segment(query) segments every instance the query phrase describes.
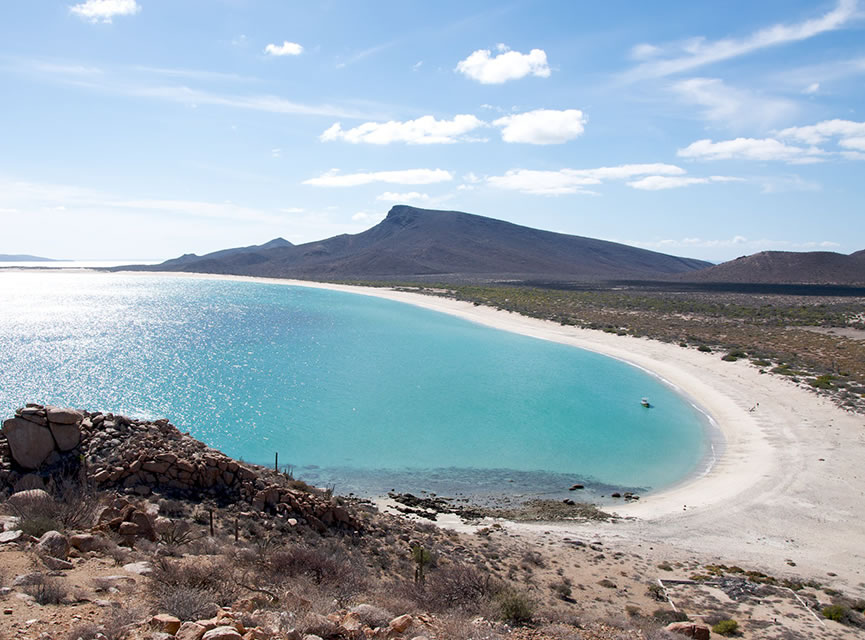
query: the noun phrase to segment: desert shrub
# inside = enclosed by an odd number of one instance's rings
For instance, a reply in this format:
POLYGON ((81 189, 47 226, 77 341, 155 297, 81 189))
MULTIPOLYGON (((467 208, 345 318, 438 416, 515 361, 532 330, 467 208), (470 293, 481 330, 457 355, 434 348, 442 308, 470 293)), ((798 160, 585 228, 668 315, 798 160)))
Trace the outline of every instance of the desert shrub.
POLYGON ((494 630, 483 624, 475 624, 472 618, 464 615, 454 614, 443 616, 439 620, 439 632, 436 637, 445 638, 449 640, 498 640, 503 637, 494 630))
POLYGON ((524 553, 522 557, 522 564, 524 567, 528 566, 532 566, 540 568, 545 568, 545 562, 543 556, 539 551, 531 550, 524 553))
POLYGON ((849 610, 846 606, 840 605, 829 605, 820 610, 824 618, 838 622, 842 622, 846 621, 849 615, 849 610))
POLYGON ((652 617, 659 622, 666 625, 672 622, 680 622, 687 621, 688 617, 684 613, 663 608, 658 608, 653 612, 652 617))
POLYGON ((734 636, 738 631, 738 624, 735 620, 727 619, 718 622, 712 626, 712 632, 722 636, 734 636))
POLYGON ((562 581, 551 583, 550 587, 559 598, 564 599, 570 598, 572 594, 572 588, 568 580, 562 580, 562 581))
POLYGON ((707 353, 712 351, 711 348, 705 345, 701 345, 697 347, 697 350, 701 352, 707 352, 707 353))
POLYGON ((438 568, 429 574, 425 589, 417 594, 418 601, 434 611, 460 611, 468 613, 477 612, 499 590, 491 575, 466 564, 452 563, 438 568))
POLYGON ((214 616, 219 608, 216 599, 218 595, 208 589, 203 589, 178 585, 161 587, 154 601, 158 609, 175 616, 182 620, 197 620, 214 616))
POLYGON ((221 559, 217 561, 197 561, 193 563, 173 561, 163 557, 155 563, 148 584, 153 601, 162 610, 185 620, 194 620, 212 615, 218 607, 228 605, 235 601, 241 592, 238 577, 233 567, 227 559, 221 559))
POLYGON ((502 620, 511 624, 522 625, 531 622, 534 614, 534 603, 528 595, 522 592, 512 589, 506 589, 496 595, 495 602, 498 615, 502 620))
POLYGON ((27 535, 38 538, 48 531, 59 530, 63 528, 60 522, 52 517, 40 515, 30 516, 21 515, 19 518, 19 528, 27 535))
POLYGON ((61 604, 67 595, 67 590, 63 583, 58 580, 41 577, 23 588, 24 592, 31 596, 41 605, 54 605, 61 604))

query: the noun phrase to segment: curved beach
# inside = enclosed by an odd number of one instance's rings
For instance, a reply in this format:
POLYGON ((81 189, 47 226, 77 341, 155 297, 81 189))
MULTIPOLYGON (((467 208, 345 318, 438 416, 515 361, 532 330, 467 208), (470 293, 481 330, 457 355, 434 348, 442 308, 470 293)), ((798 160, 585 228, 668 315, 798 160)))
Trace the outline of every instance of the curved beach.
MULTIPOLYGON (((796 572, 819 576, 835 573, 834 580, 855 588, 865 580, 865 554, 859 542, 865 515, 865 482, 861 462, 865 457, 865 420, 782 378, 761 373, 746 361, 726 362, 716 355, 648 339, 622 336, 568 326, 459 301, 403 291, 300 281, 200 274, 194 277, 264 281, 295 286, 316 287, 390 299, 453 315, 499 329, 579 347, 630 362, 675 385, 710 415, 725 440, 708 472, 612 510, 629 519, 615 523, 508 525, 512 530, 554 536, 590 536, 607 540, 621 547, 652 545, 657 549, 669 549, 672 555, 689 552, 707 560, 745 564, 779 575, 796 565, 796 572)), ((185 277, 191 274, 159 274, 185 277)))

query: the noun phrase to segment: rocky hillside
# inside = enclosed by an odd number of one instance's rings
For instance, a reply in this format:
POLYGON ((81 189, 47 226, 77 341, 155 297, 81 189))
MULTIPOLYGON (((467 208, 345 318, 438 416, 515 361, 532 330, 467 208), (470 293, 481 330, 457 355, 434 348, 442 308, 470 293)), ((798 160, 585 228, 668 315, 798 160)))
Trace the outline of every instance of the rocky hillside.
POLYGON ((441 281, 493 279, 604 280, 625 278, 646 279, 688 272, 708 266, 708 262, 672 256, 612 242, 539 230, 481 216, 455 211, 429 210, 401 205, 393 207, 381 223, 360 234, 339 236, 295 246, 277 240, 262 246, 225 250, 201 256, 189 254, 159 265, 133 267, 140 270, 162 270, 313 279, 433 279, 441 281))
POLYGON ((701 270, 679 275, 677 279, 690 282, 753 284, 806 284, 865 285, 865 250, 848 255, 831 252, 799 252, 767 251, 743 257, 701 270))
POLYGON ((166 419, 147 421, 116 415, 31 404, 18 410, 13 418, 4 421, 2 431, 5 441, 0 439, 0 486, 15 491, 57 485, 61 478, 75 477, 89 487, 101 490, 119 490, 130 495, 147 496, 154 492, 173 497, 201 499, 208 496, 224 504, 243 501, 255 510, 277 513, 291 521, 323 531, 328 527, 358 528, 359 524, 341 507, 308 492, 292 488, 290 479, 279 473, 238 463, 227 456, 180 432, 166 419))

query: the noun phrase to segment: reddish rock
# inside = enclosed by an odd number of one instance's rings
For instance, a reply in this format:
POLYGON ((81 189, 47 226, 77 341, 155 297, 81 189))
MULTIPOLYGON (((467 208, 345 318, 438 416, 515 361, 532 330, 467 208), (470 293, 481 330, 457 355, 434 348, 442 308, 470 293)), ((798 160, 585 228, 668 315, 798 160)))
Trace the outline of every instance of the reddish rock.
POLYGON ((710 632, 709 628, 701 624, 694 623, 685 621, 686 622, 675 622, 671 623, 665 627, 667 631, 698 640, 709 640, 710 636, 710 632))
POLYGON ((408 614, 404 614, 395 618, 390 621, 389 625, 391 629, 398 633, 402 633, 406 631, 412 624, 413 620, 412 616, 408 614))
POLYGON ((150 623, 152 627, 164 633, 168 633, 170 635, 175 635, 181 627, 181 621, 177 618, 168 614, 157 614, 152 617, 150 623))

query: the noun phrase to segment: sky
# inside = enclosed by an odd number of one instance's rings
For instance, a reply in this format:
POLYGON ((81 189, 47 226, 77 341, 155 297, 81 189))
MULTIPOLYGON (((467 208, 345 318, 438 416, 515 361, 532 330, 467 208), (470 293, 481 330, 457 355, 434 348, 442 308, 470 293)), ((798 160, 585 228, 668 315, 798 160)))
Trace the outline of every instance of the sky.
POLYGON ((854 252, 865 247, 865 0, 680 2, 462 1, 114 0, 1 0, 0 5, 0 253, 23 253, 62 259, 151 260, 261 243, 280 236, 296 244, 364 230, 381 221, 393 204, 464 211, 558 232, 616 241, 673 254, 718 261, 765 250, 854 252))

